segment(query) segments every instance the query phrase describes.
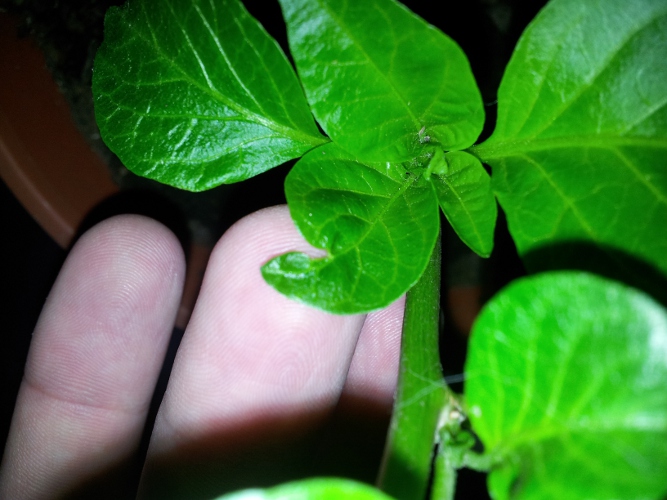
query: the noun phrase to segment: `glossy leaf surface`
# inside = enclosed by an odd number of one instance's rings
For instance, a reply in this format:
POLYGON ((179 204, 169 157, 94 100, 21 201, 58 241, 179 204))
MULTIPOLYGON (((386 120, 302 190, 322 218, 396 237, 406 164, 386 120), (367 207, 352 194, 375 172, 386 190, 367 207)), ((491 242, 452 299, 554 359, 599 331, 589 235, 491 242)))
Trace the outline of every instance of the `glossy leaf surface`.
POLYGON ((334 478, 314 478, 283 484, 275 487, 264 489, 251 489, 221 496, 215 500, 337 500, 341 499, 362 500, 391 500, 391 497, 368 485, 349 480, 334 478))
POLYGON ((437 195, 439 203, 446 217, 462 241, 482 257, 489 257, 493 248, 493 241, 497 210, 495 197, 492 191, 490 177, 480 162, 477 158, 463 151, 445 153, 443 157, 444 164, 440 171, 434 170, 430 177, 437 195))
POLYGON ((560 242, 584 241, 598 247, 629 253, 667 273, 667 88, 667 2, 648 0, 630 1, 622 0, 554 0, 542 11, 524 33, 507 68, 499 90, 497 127, 490 139, 472 151, 492 166, 494 189, 507 216, 510 229, 521 255, 560 242))
POLYGON ((417 156, 425 141, 439 142, 445 150, 462 149, 471 145, 479 135, 484 119, 482 101, 466 57, 454 41, 393 0, 280 0, 287 24, 290 47, 309 102, 320 125, 333 140, 364 161, 403 161, 417 156))
POLYGON ((105 39, 96 56, 93 83, 96 116, 103 139, 129 168, 139 174, 177 187, 196 191, 249 178, 293 158, 326 141, 318 132, 295 74, 278 45, 248 13, 238 0, 222 0, 218 2, 165 0, 155 1, 130 0, 123 8, 111 8, 105 20, 105 39))
POLYGON ((340 314, 368 312, 387 306, 410 288, 419 278, 425 269, 434 246, 439 229, 437 200, 431 187, 423 178, 391 170, 388 175, 371 166, 358 162, 334 144, 327 144, 308 153, 293 168, 286 179, 285 190, 292 217, 306 240, 316 247, 327 251, 328 255, 321 258, 311 258, 301 253, 290 253, 277 257, 261 268, 265 280, 283 294, 321 309, 340 314))
POLYGON ((466 399, 473 428, 497 463, 489 478, 490 489, 495 499, 580 498, 660 499, 667 493, 667 390, 667 311, 646 295, 630 287, 586 273, 574 272, 551 272, 517 281, 502 291, 485 306, 474 327, 466 367, 466 399))

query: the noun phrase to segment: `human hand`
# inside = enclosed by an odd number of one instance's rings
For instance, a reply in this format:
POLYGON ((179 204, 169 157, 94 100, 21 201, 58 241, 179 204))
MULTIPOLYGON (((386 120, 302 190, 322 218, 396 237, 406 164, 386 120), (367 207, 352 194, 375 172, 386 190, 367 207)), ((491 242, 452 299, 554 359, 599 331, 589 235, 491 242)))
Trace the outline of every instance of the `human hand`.
POLYGON ((196 306, 181 344, 151 437, 145 467, 138 451, 155 384, 165 355, 181 295, 185 265, 177 238, 157 222, 138 216, 120 216, 101 223, 84 235, 72 250, 46 302, 34 334, 0 472, 0 499, 47 499, 86 495, 92 498, 122 498, 132 496, 143 465, 142 494, 149 497, 211 498, 229 489, 268 484, 307 475, 335 473, 339 470, 326 458, 338 447, 349 467, 363 459, 364 437, 384 437, 396 383, 403 301, 368 316, 333 316, 286 299, 263 282, 259 267, 270 258, 289 250, 312 251, 293 226, 286 207, 275 207, 255 213, 234 225, 214 248, 196 306), (362 435, 338 434, 352 421, 361 423, 362 435))

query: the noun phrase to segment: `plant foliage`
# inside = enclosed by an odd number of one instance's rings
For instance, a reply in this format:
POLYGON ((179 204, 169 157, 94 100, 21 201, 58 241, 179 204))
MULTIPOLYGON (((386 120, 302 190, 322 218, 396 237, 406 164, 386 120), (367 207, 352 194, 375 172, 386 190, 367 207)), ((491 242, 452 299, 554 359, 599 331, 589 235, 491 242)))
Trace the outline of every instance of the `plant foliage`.
POLYGON ((385 307, 415 284, 425 269, 439 230, 438 206, 442 207, 450 223, 472 249, 486 257, 492 251, 496 209, 488 175, 476 158, 458 151, 475 143, 484 121, 482 101, 467 60, 455 42, 393 0, 375 0, 366 2, 312 1, 282 1, 292 53, 305 93, 305 99, 283 53, 237 0, 227 0, 215 9, 207 2, 157 2, 132 0, 121 9, 113 9, 106 21, 106 39, 96 59, 94 85, 97 117, 104 138, 130 169, 177 187, 196 190, 242 180, 306 152, 287 178, 286 191, 293 219, 307 241, 328 253, 324 258, 310 258, 303 254, 286 254, 270 262, 262 270, 267 281, 284 294, 333 313, 362 313, 385 307), (333 143, 322 145, 304 99, 333 143))
POLYGON ((663 498, 667 491, 665 472, 667 466, 667 311, 647 295, 623 285, 582 272, 553 272, 518 280, 491 300, 485 307, 474 327, 467 359, 465 397, 473 427, 493 461, 489 481, 490 491, 495 499, 577 498, 663 498))
POLYGON ((211 188, 220 184, 244 180, 300 155, 327 140, 319 134, 294 72, 278 45, 250 15, 238 0, 184 2, 176 0, 160 1, 129 1, 121 8, 110 9, 105 20, 105 39, 96 56, 93 83, 96 117, 103 139, 129 168, 139 174, 180 188, 197 191, 211 188))
MULTIPOLYGON (((361 313, 383 308, 409 290, 400 376, 382 487, 397 498, 419 498, 427 491, 431 463, 435 464, 432 499, 452 499, 457 468, 467 466, 490 471, 489 486, 493 498, 660 498, 667 493, 667 391, 667 314, 662 306, 634 288, 586 273, 549 273, 521 280, 491 300, 475 327, 468 362, 465 406, 444 385, 436 353, 440 210, 467 246, 485 258, 492 253, 498 200, 507 215, 511 235, 530 272, 558 268, 594 269, 641 285, 664 300, 667 269, 667 4, 661 0, 551 0, 522 34, 498 90, 498 120, 490 138, 476 145, 485 118, 481 97, 464 53, 454 41, 394 0, 280 0, 296 73, 281 50, 238 0, 131 0, 107 15, 104 42, 96 58, 93 85, 97 117, 104 140, 132 171, 183 189, 198 190, 247 179, 290 159, 300 158, 286 179, 285 190, 292 217, 303 237, 321 252, 316 256, 292 252, 274 258, 261 269, 267 282, 287 296, 333 313, 361 313), (474 453, 475 435, 483 442, 484 454, 474 453)), ((354 498, 387 498, 381 493, 331 480, 313 480, 228 498, 321 498, 341 488, 357 488, 354 498)))
POLYGON ((249 489, 221 496, 215 500, 338 500, 344 498, 354 500, 392 500, 389 496, 376 489, 362 483, 336 478, 317 478, 293 482, 266 489, 249 489))
MULTIPOLYGON (((562 243, 585 242, 599 248, 609 259, 611 267, 621 265, 614 250, 623 252, 650 264, 663 275, 667 274, 667 160, 667 33, 667 2, 650 0, 633 1, 613 0, 582 2, 575 0, 551 1, 525 31, 514 52, 498 91, 498 121, 492 137, 473 151, 493 168, 493 189, 507 215, 511 233, 520 253, 524 255, 546 247, 541 261, 529 261, 533 268, 545 268, 544 256, 561 261, 562 243)), ((566 256, 566 265, 571 266, 581 255, 566 256)))

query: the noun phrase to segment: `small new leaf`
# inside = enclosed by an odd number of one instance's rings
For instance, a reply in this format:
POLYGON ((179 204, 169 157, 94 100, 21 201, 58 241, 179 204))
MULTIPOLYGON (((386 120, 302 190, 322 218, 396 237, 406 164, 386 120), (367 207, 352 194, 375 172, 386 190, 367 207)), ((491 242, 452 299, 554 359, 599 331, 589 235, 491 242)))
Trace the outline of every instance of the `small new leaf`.
POLYGON ((444 154, 436 152, 431 163, 437 161, 432 170, 431 180, 440 205, 449 222, 462 241, 478 254, 483 257, 489 257, 493 248, 495 223, 497 215, 497 208, 495 198, 491 188, 491 179, 479 160, 475 157, 463 151, 451 152, 444 154))

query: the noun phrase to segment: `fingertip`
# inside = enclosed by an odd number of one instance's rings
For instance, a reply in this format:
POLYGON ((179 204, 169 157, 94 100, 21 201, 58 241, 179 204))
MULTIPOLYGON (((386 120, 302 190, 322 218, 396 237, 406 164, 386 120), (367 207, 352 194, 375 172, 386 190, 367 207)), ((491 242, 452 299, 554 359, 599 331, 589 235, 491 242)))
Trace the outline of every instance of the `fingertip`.
POLYGON ((123 215, 106 220, 86 232, 73 247, 50 293, 35 329, 0 472, 0 496, 8 498, 55 498, 79 487, 93 477, 100 477, 121 464, 128 464, 139 443, 147 411, 171 332, 181 292, 185 266, 180 243, 166 227, 148 218, 132 215, 123 215))
POLYGON ((155 365, 161 363, 166 332, 171 332, 182 288, 185 269, 183 251, 175 235, 161 223, 140 215, 120 215, 101 222, 85 233, 73 247, 49 296, 36 327, 26 367, 26 380, 48 392, 55 391, 58 397, 69 397, 75 400, 86 397, 83 389, 95 392, 94 397, 108 406, 134 404, 137 400, 131 396, 132 377, 121 371, 102 380, 99 373, 101 359, 124 360, 128 352, 135 350, 138 343, 152 348, 145 350, 151 361, 145 364, 152 375, 155 365), (120 382, 127 385, 125 392, 117 390, 120 382))
POLYGON ((363 401, 363 407, 357 410, 389 415, 393 404, 398 377, 403 320, 405 302, 404 295, 386 308, 369 314, 366 318, 357 344, 343 392, 344 400, 363 401))
POLYGON ((260 420, 293 411, 318 415, 335 405, 343 385, 356 340, 363 321, 363 316, 339 316, 326 313, 286 298, 268 285, 261 275, 261 266, 273 257, 288 251, 315 252, 298 232, 285 205, 261 210, 240 220, 228 230, 213 250, 198 301, 181 345, 158 419, 152 445, 154 453, 162 448, 161 443, 174 444, 174 435, 186 440, 205 433, 225 434, 225 429, 239 428, 239 422, 260 420))

